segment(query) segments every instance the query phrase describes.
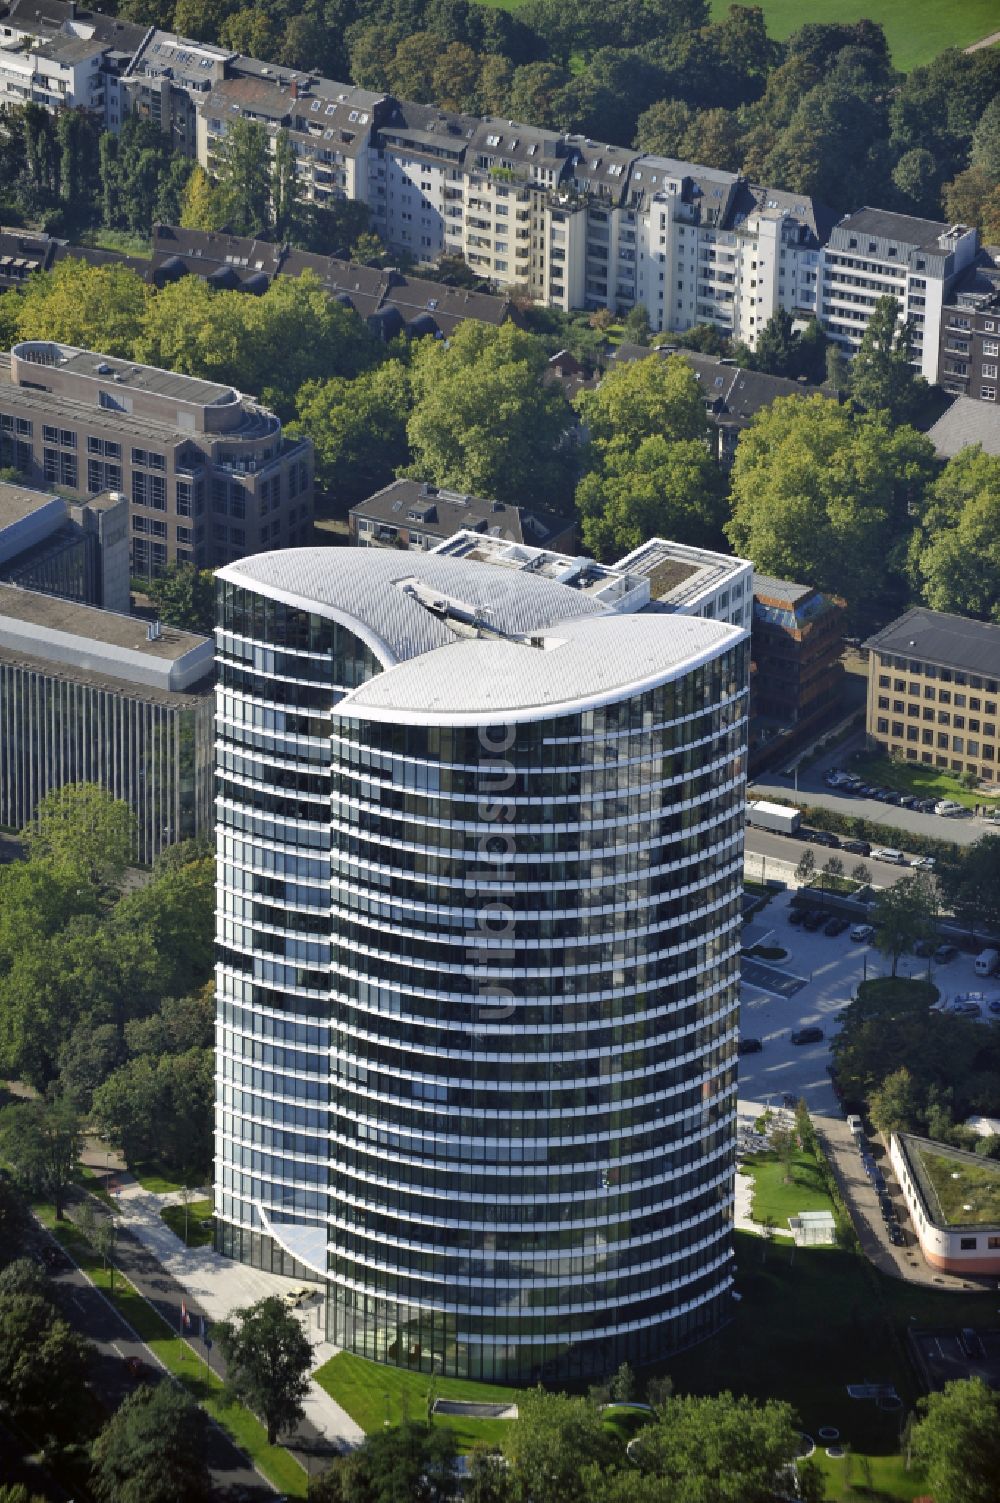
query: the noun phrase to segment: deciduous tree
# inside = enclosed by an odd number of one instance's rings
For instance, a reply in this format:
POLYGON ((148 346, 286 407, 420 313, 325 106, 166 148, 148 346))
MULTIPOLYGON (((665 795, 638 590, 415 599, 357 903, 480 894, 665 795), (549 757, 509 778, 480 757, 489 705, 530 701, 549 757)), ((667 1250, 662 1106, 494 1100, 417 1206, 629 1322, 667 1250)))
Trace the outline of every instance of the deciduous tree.
POLYGON ((979 445, 970 445, 951 458, 928 491, 924 509, 909 549, 909 573, 926 603, 933 609, 1000 623, 1000 457, 984 453, 979 445))
POLYGON ((872 922, 876 929, 875 946, 891 960, 891 974, 895 978, 900 957, 917 942, 931 936, 938 905, 933 881, 923 872, 904 877, 892 885, 877 892, 872 913, 872 922))
POLYGON ((420 477, 490 499, 557 506, 565 500, 572 478, 572 464, 558 448, 571 423, 571 410, 561 389, 541 384, 547 356, 539 341, 508 323, 497 329, 471 320, 460 325, 447 344, 424 339, 413 354, 411 372, 415 404, 406 428, 414 458, 412 471, 420 477))
POLYGON ((17 1180, 29 1193, 51 1199, 57 1220, 62 1220, 67 1193, 72 1183, 82 1144, 82 1132, 79 1117, 71 1104, 64 1097, 50 1101, 34 1100, 17 1103, 6 1108, 0 1115, 0 1139, 5 1157, 11 1165, 17 1180))
POLYGON ((227 1391, 249 1407, 265 1423, 269 1444, 275 1444, 279 1432, 290 1430, 303 1416, 302 1400, 308 1390, 308 1374, 311 1363, 311 1346, 299 1323, 276 1296, 270 1296, 251 1306, 234 1310, 227 1320, 216 1323, 215 1334, 228 1369, 227 1391))
POLYGON ((1000 1396, 990 1390, 980 1378, 948 1382, 942 1392, 933 1393, 917 1403, 921 1416, 914 1427, 911 1441, 913 1458, 925 1469, 927 1486, 937 1503, 995 1503, 997 1478, 1000 1474, 1000 1396))
POLYGON ((175 1384, 165 1380, 152 1386, 144 1385, 128 1395, 94 1443, 92 1486, 99 1503, 200 1503, 212 1495, 206 1455, 206 1422, 204 1412, 175 1384))
POLYGON ((168 566, 163 575, 148 582, 146 590, 162 621, 168 625, 186 631, 207 634, 213 632, 215 619, 215 595, 214 576, 211 570, 200 570, 191 564, 174 562, 168 566))

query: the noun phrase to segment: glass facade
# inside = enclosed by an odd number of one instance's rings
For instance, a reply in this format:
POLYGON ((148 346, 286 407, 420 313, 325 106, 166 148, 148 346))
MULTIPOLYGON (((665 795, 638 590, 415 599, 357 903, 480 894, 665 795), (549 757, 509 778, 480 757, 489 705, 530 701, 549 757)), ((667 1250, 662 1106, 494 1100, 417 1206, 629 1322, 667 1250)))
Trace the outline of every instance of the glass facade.
POLYGON ((339 702, 383 666, 345 626, 220 581, 218 752, 219 903, 217 1208, 221 1249, 275 1267, 268 1240, 328 1283, 327 1336, 340 1346, 378 1360, 436 1373, 512 1381, 610 1372, 624 1359, 641 1364, 702 1337, 729 1316, 731 1279, 738 960, 743 849, 748 647, 731 639, 691 671, 596 708, 487 725, 395 724, 339 702))
POLYGON ((212 775, 212 703, 209 695, 155 696, 152 691, 100 681, 96 675, 78 679, 20 661, 0 660, 0 825, 18 830, 30 821, 40 799, 52 789, 78 782, 95 782, 132 806, 138 822, 137 861, 150 864, 167 846, 206 830, 210 823, 212 775))

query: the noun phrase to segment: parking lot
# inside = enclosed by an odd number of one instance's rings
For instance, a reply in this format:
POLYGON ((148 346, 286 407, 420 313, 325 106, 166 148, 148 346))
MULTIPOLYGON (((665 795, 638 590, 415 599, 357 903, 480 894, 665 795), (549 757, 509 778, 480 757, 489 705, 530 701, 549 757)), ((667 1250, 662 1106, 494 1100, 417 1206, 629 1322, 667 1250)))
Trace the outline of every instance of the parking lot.
MULTIPOLYGON (((830 1041, 836 1034, 840 1014, 862 979, 888 973, 889 963, 870 946, 850 941, 849 930, 834 938, 789 925, 790 889, 775 896, 755 918, 755 932, 772 931, 768 944, 785 948, 787 957, 779 961, 744 960, 741 994, 741 1036, 761 1039, 762 1052, 740 1057, 740 1097, 765 1103, 786 1093, 805 1098, 812 1113, 841 1116, 827 1068, 830 1061, 830 1041), (824 1028, 823 1042, 799 1047, 790 1042, 791 1031, 814 1025, 824 1028)), ((972 991, 1000 997, 1000 978, 979 978, 974 973, 974 956, 962 952, 948 965, 930 964, 930 976, 946 999, 972 991)), ((900 962, 899 975, 928 976, 928 962, 907 954, 900 962)), ((983 1026, 1000 1017, 984 1009, 983 1026)))
POLYGON ((913 1329, 908 1333, 912 1348, 929 1388, 940 1390, 947 1382, 979 1376, 993 1389, 1000 1389, 1000 1329, 976 1327, 971 1344, 958 1330, 929 1330, 913 1329))

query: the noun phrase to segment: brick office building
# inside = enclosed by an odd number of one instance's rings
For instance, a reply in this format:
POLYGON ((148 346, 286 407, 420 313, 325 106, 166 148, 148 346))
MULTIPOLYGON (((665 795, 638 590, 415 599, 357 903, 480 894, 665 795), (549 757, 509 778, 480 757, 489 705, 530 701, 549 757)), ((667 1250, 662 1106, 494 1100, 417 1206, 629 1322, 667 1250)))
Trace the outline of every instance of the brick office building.
POLYGON ((309 439, 286 439, 278 416, 230 387, 47 341, 25 341, 11 350, 9 373, 0 370, 0 463, 15 465, 29 482, 57 485, 81 496, 123 491, 129 501, 132 572, 141 577, 157 576, 174 560, 212 568, 254 552, 309 542, 313 512, 313 451, 309 439))

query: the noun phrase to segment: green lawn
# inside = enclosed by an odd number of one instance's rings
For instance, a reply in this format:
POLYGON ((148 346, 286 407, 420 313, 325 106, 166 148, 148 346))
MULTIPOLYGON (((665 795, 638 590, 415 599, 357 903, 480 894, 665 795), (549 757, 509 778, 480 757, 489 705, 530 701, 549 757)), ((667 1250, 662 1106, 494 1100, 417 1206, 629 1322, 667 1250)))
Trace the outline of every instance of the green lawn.
MULTIPOLYGON (((428 1375, 365 1360, 350 1353, 340 1352, 312 1375, 367 1433, 382 1428, 387 1418, 393 1425, 408 1417, 417 1420, 425 1419, 427 1391, 432 1381, 438 1398, 446 1399, 517 1403, 517 1389, 452 1378, 432 1378, 428 1375)), ((455 1431, 460 1450, 469 1450, 477 1443, 498 1443, 506 1432, 509 1421, 468 1419, 458 1416, 438 1415, 435 1423, 447 1424, 455 1431)))
POLYGON ((35 1205, 32 1210, 71 1252, 74 1258, 168 1369, 256 1465, 278 1491, 294 1498, 306 1498, 307 1478, 300 1464, 281 1446, 269 1446, 265 1428, 257 1418, 240 1405, 225 1405, 221 1398, 222 1381, 213 1373, 207 1373, 204 1361, 167 1325, 153 1308, 119 1272, 113 1276, 94 1255, 80 1232, 69 1222, 56 1224, 51 1207, 35 1205))
POLYGON ((1000 1223, 1000 1164, 992 1162, 970 1163, 957 1157, 920 1151, 920 1161, 937 1197, 940 1208, 946 1220, 953 1225, 983 1225, 1000 1223))
POLYGON ((958 778, 947 771, 910 763, 898 763, 887 759, 857 753, 851 760, 851 769, 865 781, 924 798, 951 799, 972 809, 978 804, 989 804, 998 802, 988 795, 963 788, 958 778))
MULTIPOLYGON (((810 0, 806 7, 801 0, 761 0, 771 37, 782 41, 805 23, 851 23, 868 16, 884 25, 895 66, 905 72, 928 62, 947 47, 964 47, 1000 28, 996 0, 953 0, 950 5, 941 0, 810 0)), ((480 0, 485 4, 514 11, 520 10, 527 0, 480 0)), ((711 0, 712 19, 717 20, 724 17, 733 0, 711 0)))
POLYGON ((213 1203, 210 1199, 192 1200, 185 1214, 185 1208, 181 1203, 164 1207, 160 1213, 161 1217, 174 1233, 189 1247, 194 1248, 210 1245, 213 1237, 212 1226, 203 1226, 202 1222, 212 1217, 213 1211, 213 1203), (185 1238, 185 1225, 188 1233, 185 1238))
MULTIPOLYGON (((864 17, 880 22, 884 27, 895 66, 905 72, 929 61, 948 46, 964 47, 1000 28, 996 0, 916 0, 810 0, 807 6, 799 0, 761 0, 770 35, 781 41, 805 23, 852 23, 864 17)), ((711 0, 713 20, 724 17, 732 0, 711 0)))
POLYGON ((788 1218, 802 1211, 834 1211, 834 1206, 826 1189, 819 1166, 811 1153, 798 1151, 792 1161, 792 1183, 785 1183, 783 1166, 773 1153, 748 1156, 742 1166, 745 1172, 752 1174, 755 1183, 752 1206, 754 1220, 761 1224, 767 1216, 772 1219, 779 1233, 789 1237, 788 1218))
POLYGON ((162 1165, 154 1161, 145 1161, 129 1166, 132 1174, 147 1191, 156 1194, 168 1194, 176 1192, 184 1188, 183 1183, 162 1165))
MULTIPOLYGON (((922 1325, 958 1328, 992 1321, 995 1303, 988 1294, 945 1293, 882 1276, 857 1253, 830 1248, 817 1253, 774 1242, 762 1263, 759 1239, 747 1233, 736 1233, 737 1289, 741 1296, 730 1325, 720 1335, 665 1364, 679 1392, 712 1393, 725 1388, 760 1399, 779 1397, 794 1405, 808 1434, 827 1424, 837 1427, 853 1452, 853 1485, 863 1485, 862 1458, 869 1457, 877 1493, 867 1499, 908 1500, 927 1491, 915 1474, 905 1475, 898 1457, 899 1424, 920 1393, 905 1351, 905 1333, 911 1319, 922 1325), (845 1385, 868 1381, 894 1384, 904 1403, 903 1415, 880 1412, 872 1402, 851 1400, 845 1385)), ((849 1497, 843 1462, 829 1462, 821 1452, 816 1456, 832 1480, 830 1498, 849 1497)))

